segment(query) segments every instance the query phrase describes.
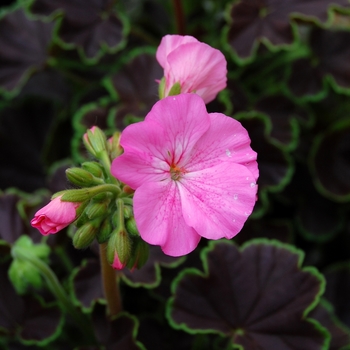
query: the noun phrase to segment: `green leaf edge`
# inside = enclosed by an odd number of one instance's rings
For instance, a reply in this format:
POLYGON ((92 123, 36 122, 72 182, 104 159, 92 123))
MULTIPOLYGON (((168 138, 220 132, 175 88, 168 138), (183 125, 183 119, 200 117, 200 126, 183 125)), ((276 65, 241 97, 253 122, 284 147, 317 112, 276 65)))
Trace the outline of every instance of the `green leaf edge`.
POLYGON ((314 139, 307 161, 310 171, 312 175, 314 184, 319 193, 325 197, 336 202, 340 203, 344 203, 350 201, 350 193, 345 195, 337 195, 325 188, 319 179, 317 171, 315 164, 315 158, 318 152, 320 146, 324 139, 336 131, 341 130, 345 128, 350 128, 350 118, 340 120, 333 125, 327 130, 317 135, 314 139))
MULTIPOLYGON (((240 247, 232 241, 228 240, 224 240, 210 241, 207 247, 203 248, 200 255, 203 265, 204 273, 195 268, 185 268, 176 276, 171 285, 171 292, 173 296, 169 298, 166 304, 165 315, 170 325, 175 329, 182 330, 190 334, 196 334, 200 333, 205 334, 218 334, 227 337, 227 334, 212 329, 206 330, 195 330, 188 327, 185 323, 178 324, 171 318, 171 313, 177 287, 185 275, 195 275, 204 278, 209 277, 209 271, 207 257, 210 252, 219 244, 233 245, 242 253, 247 248, 253 245, 261 245, 274 246, 278 248, 284 249, 298 256, 298 263, 297 267, 303 272, 310 273, 320 281, 320 286, 319 291, 315 296, 313 302, 304 310, 303 315, 305 317, 304 321, 314 324, 317 330, 325 336, 325 338, 322 350, 327 350, 330 342, 330 334, 319 322, 311 318, 306 318, 307 314, 319 303, 321 296, 324 292, 325 288, 325 277, 314 267, 301 267, 306 253, 290 244, 283 243, 279 241, 262 238, 258 238, 249 241, 245 243, 240 247)), ((237 346, 240 350, 240 344, 233 344, 233 346, 237 346)))

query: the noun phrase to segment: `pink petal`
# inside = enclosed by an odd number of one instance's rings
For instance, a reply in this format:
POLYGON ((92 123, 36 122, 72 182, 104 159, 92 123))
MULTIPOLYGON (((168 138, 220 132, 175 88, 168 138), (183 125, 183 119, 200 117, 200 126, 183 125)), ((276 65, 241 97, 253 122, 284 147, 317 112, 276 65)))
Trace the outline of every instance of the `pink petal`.
POLYGON ((157 60, 162 67, 164 68, 166 64, 166 59, 170 52, 171 52, 181 45, 186 43, 193 42, 197 42, 199 41, 195 38, 191 36, 171 35, 167 35, 162 38, 162 39, 160 44, 157 50, 156 55, 157 60))
POLYGON ((204 103, 202 99, 196 95, 192 94, 182 94, 174 97, 171 96, 158 101, 146 117, 144 122, 136 123, 129 126, 123 131, 120 142, 124 150, 124 154, 113 161, 111 171, 114 176, 134 189, 139 188, 144 182, 155 181, 160 181, 170 177, 169 173, 170 165, 175 162, 179 167, 186 161, 185 157, 200 138, 210 126, 210 120, 204 103))
POLYGON ((186 167, 187 171, 195 171, 212 167, 226 161, 241 164, 248 168, 253 175, 256 182, 259 173, 256 160, 257 154, 250 148, 250 139, 247 130, 236 120, 220 113, 209 113, 211 123, 210 127, 202 137, 196 144, 191 155, 186 167))
POLYGON ((193 227, 200 236, 210 239, 231 238, 239 232, 253 209, 256 199, 257 188, 254 177, 250 171, 244 166, 230 162, 223 162, 211 168, 192 173, 185 174, 180 183, 179 188, 184 219, 187 224, 193 227))
POLYGON ((124 149, 124 154, 114 159, 112 163, 111 170, 112 175, 135 190, 145 182, 152 181, 159 181, 168 177, 169 165, 165 160, 168 156, 163 146, 163 139, 164 129, 160 126, 152 121, 145 121, 130 125, 122 132, 120 143, 124 149))
POLYGON ((183 217, 179 193, 177 183, 171 180, 155 183, 146 183, 136 190, 134 197, 134 208, 135 218, 141 237, 150 244, 155 245, 160 245, 165 254, 172 256, 179 256, 187 254, 195 249, 198 244, 200 237, 193 228, 189 227, 185 222, 183 217))
POLYGON ((166 95, 176 82, 180 82, 182 93, 195 92, 201 96, 206 104, 214 99, 219 91, 223 90, 226 86, 227 76, 227 65, 225 57, 219 50, 215 49, 204 43, 196 42, 192 42, 180 46, 169 54, 167 58, 167 64, 165 67, 166 89, 166 95))

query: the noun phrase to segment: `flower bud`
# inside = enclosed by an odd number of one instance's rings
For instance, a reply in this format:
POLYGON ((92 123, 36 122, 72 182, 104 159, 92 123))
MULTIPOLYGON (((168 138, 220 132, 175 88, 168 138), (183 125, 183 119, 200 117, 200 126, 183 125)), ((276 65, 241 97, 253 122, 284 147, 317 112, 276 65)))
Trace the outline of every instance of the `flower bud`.
POLYGON ((73 237, 73 246, 78 249, 83 249, 88 247, 93 241, 94 240, 99 228, 100 222, 101 221, 97 219, 95 220, 86 222, 85 224, 78 228, 73 237))
POLYGON ((123 209, 124 211, 124 218, 127 219, 133 216, 133 210, 131 206, 129 205, 124 205, 123 209))
POLYGON ((137 239, 133 239, 133 247, 132 256, 129 260, 126 266, 130 269, 132 270, 135 268, 140 269, 147 262, 149 255, 149 245, 139 237, 134 237, 137 239))
POLYGON ((112 265, 115 259, 115 255, 117 254, 119 261, 123 264, 127 264, 131 254, 131 249, 132 243, 128 234, 126 230, 122 229, 116 229, 112 234, 108 242, 107 247, 107 258, 110 264, 112 265))
POLYGON ((107 151, 107 146, 106 137, 102 130, 95 126, 94 126, 85 133, 83 137, 83 141, 86 148, 94 157, 99 158, 100 154, 107 151))
POLYGON ((91 201, 89 205, 87 207, 85 211, 85 212, 89 219, 94 219, 103 216, 103 217, 107 215, 108 211, 108 206, 109 202, 105 201, 101 202, 97 202, 91 201))
POLYGON ((103 172, 102 167, 98 162, 90 161, 89 162, 85 162, 81 164, 82 168, 87 171, 89 172, 96 177, 100 178, 103 176, 103 172))
POLYGON ((109 238, 110 237, 113 230, 113 227, 111 223, 110 218, 108 215, 103 221, 96 236, 96 238, 99 244, 105 243, 109 238))
POLYGON ((138 236, 140 235, 138 230, 136 224, 134 217, 129 217, 131 218, 127 219, 125 225, 128 232, 132 235, 138 236))
POLYGON ((81 168, 75 167, 73 168, 68 168, 66 171, 66 175, 69 181, 73 184, 80 187, 87 187, 105 183, 102 179, 97 178, 91 174, 91 173, 86 170, 85 170, 81 168))
POLYGON ((117 157, 121 155, 123 153, 123 149, 120 145, 120 141, 121 133, 119 132, 115 132, 112 137, 108 139, 108 147, 110 156, 112 160, 117 157))

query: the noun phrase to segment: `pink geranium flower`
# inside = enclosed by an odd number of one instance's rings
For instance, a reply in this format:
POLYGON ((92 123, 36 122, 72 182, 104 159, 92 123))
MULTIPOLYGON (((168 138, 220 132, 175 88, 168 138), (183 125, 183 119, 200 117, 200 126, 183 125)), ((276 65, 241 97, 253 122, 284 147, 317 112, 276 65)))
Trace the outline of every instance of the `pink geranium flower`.
POLYGON ((210 239, 231 238, 237 234, 252 211, 256 200, 258 171, 255 152, 251 148, 248 134, 238 121, 219 113, 207 113, 203 100, 195 94, 183 94, 158 101, 143 122, 132 124, 123 131, 120 142, 125 152, 112 163, 112 174, 135 190, 134 199, 134 211, 136 223, 142 238, 150 244, 159 245, 166 254, 173 256, 185 255, 195 249, 201 237, 210 239))
POLYGON ((206 103, 212 101, 220 91, 226 87, 227 75, 226 60, 223 54, 218 50, 190 36, 170 35, 166 35, 162 39, 156 53, 156 57, 159 63, 164 68, 165 86, 164 96, 168 96, 169 92, 174 84, 178 82, 181 87, 181 93, 187 93, 194 92, 203 98, 206 103))
POLYGON ((76 209, 81 203, 76 203, 61 201, 62 196, 58 196, 52 200, 49 204, 39 210, 31 221, 31 225, 39 230, 41 234, 45 235, 50 234, 56 233, 66 227, 73 222, 76 218, 76 209))

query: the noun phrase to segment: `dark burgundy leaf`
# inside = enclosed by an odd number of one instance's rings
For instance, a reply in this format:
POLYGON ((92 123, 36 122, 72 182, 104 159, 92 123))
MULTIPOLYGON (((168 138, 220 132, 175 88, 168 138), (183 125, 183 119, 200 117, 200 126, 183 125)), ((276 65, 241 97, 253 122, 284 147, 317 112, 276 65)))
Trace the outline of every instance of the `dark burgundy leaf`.
POLYGON ((350 293, 350 264, 341 264, 333 266, 326 270, 324 274, 327 282, 326 286, 325 297, 333 304, 335 313, 340 320, 350 328, 350 301, 349 297, 350 293))
POLYGON ((95 259, 90 259, 83 262, 82 266, 79 267, 75 272, 72 279, 72 288, 74 292, 75 297, 82 306, 87 309, 91 307, 93 303, 104 298, 103 296, 101 271, 99 260, 95 259))
POLYGON ((253 150, 257 152, 258 156, 258 162, 260 174, 258 179, 259 189, 260 190, 267 188, 282 188, 286 183, 290 174, 290 166, 287 154, 278 149, 277 147, 267 141, 264 135, 266 126, 262 120, 257 118, 246 118, 242 119, 238 119, 248 131, 250 137, 253 150))
POLYGON ((323 88, 323 73, 317 66, 311 65, 309 58, 304 58, 295 61, 292 63, 290 76, 288 82, 288 86, 292 93, 296 96, 300 98, 307 96, 312 96, 317 94, 321 92, 323 88))
POLYGON ((115 12, 114 5, 112 0, 73 0, 69 1, 59 0, 54 1, 50 0, 36 0, 30 9, 36 14, 49 15, 56 10, 60 10, 64 12, 63 20, 60 27, 59 34, 63 41, 74 44, 82 48, 86 56, 91 59, 97 56, 103 45, 107 45, 110 48, 115 49, 120 46, 124 42, 125 29, 124 24, 115 12))
POLYGON ((17 209, 17 204, 20 199, 19 195, 13 194, 2 194, 0 197, 0 220, 1 224, 0 227, 0 239, 5 241, 10 244, 12 244, 23 234, 24 230, 24 224, 21 218, 17 209))
POLYGON ((32 71, 43 68, 48 58, 48 48, 50 44, 54 24, 49 22, 43 22, 39 20, 29 20, 22 9, 7 14, 0 22, 0 87, 8 90, 12 90, 16 87, 23 81, 24 77, 32 71))
POLYGON ((235 344, 241 345, 246 349, 277 349, 281 350, 294 349, 320 349, 326 342, 324 331, 316 322, 305 317, 306 310, 315 303, 322 292, 323 278, 314 270, 301 268, 301 254, 295 251, 292 246, 272 244, 267 241, 247 244, 241 251, 235 245, 228 242, 220 242, 212 244, 210 248, 205 250, 203 257, 205 271, 204 275, 198 271, 191 269, 181 275, 177 280, 174 286, 175 295, 171 300, 168 314, 175 326, 191 332, 196 331, 214 331, 230 336, 235 344))
POLYGON ((331 306, 324 302, 321 302, 315 309, 310 312, 310 316, 320 322, 322 326, 324 326, 330 332, 331 336, 331 342, 328 350, 338 350, 345 346, 350 346, 350 331, 347 329, 337 320, 332 311, 331 306))
POLYGON ((162 69, 155 58, 155 54, 141 53, 135 57, 118 72, 112 76, 110 84, 112 89, 116 91, 124 105, 117 112, 115 125, 120 128, 119 121, 123 120, 127 114, 139 117, 144 118, 154 104, 158 99, 158 83, 155 81, 162 78, 163 74, 162 69))
POLYGON ((240 233, 234 237, 234 241, 239 244, 249 241, 250 239, 261 238, 275 239, 280 241, 284 243, 291 243, 293 235, 292 234, 292 227, 291 223, 286 220, 248 220, 245 224, 240 233))
POLYGON ((96 337, 100 345, 104 345, 106 350, 133 350, 140 349, 140 344, 135 339, 135 333, 136 323, 134 318, 124 313, 112 320, 109 320, 106 315, 106 306, 96 303, 92 315, 92 320, 96 337))
POLYGON ((350 200, 350 125, 349 120, 337 122, 329 131, 327 131, 323 134, 313 149, 312 166, 316 176, 316 180, 322 192, 334 199, 339 201, 350 200))
POLYGON ((42 342, 54 336, 61 324, 61 313, 58 307, 55 306, 45 307, 37 300, 31 296, 21 297, 17 295, 11 283, 8 278, 8 264, 0 264, 0 278, 1 282, 0 295, 0 328, 2 328, 12 335, 17 335, 22 339, 26 341, 42 342))
POLYGON ((124 274, 123 278, 125 279, 127 283, 134 286, 138 286, 142 285, 146 287, 155 287, 159 284, 161 279, 160 273, 160 265, 169 267, 173 266, 177 266, 184 259, 171 257, 164 254, 161 249, 157 246, 150 246, 149 258, 145 265, 139 270, 136 269, 132 271, 125 269, 123 270, 124 274))
POLYGON ((230 19, 232 22, 228 28, 227 40, 230 46, 236 51, 238 55, 244 58, 249 56, 255 44, 265 38, 274 45, 292 44, 293 37, 293 33, 290 21, 291 16, 305 17, 319 20, 325 22, 328 17, 328 10, 331 4, 341 7, 350 7, 348 0, 290 0, 286 1, 274 0, 242 0, 234 4, 230 12, 230 19))

